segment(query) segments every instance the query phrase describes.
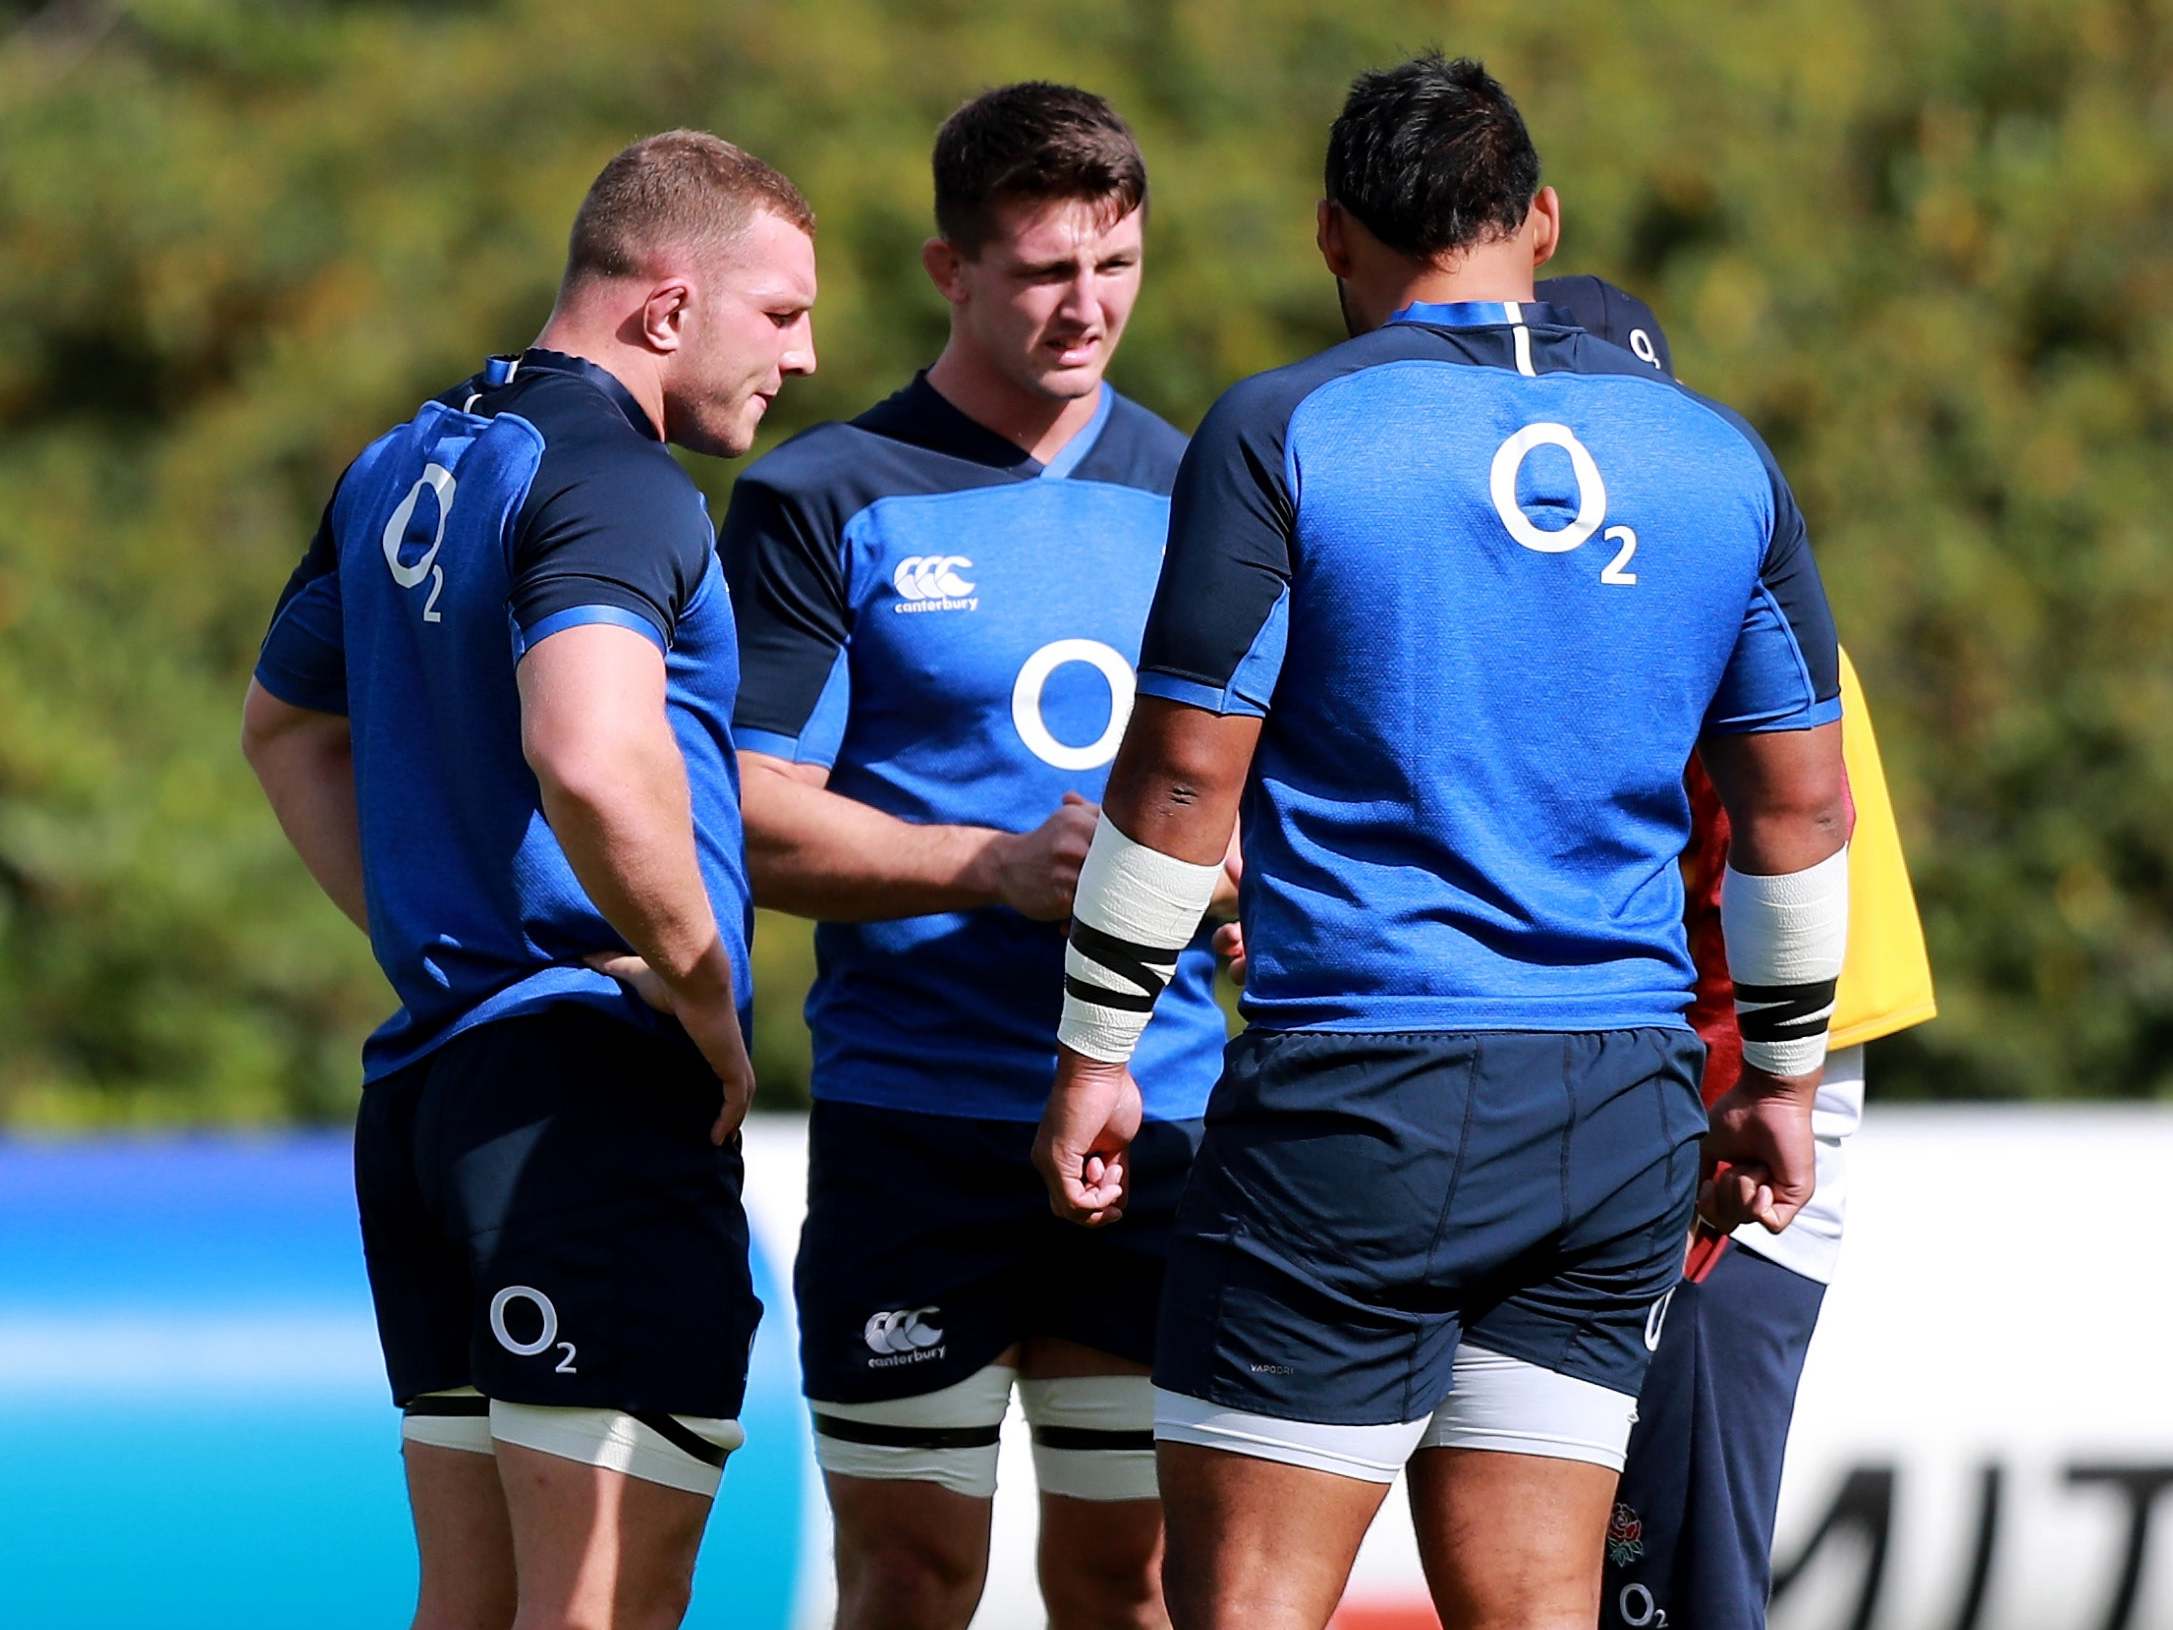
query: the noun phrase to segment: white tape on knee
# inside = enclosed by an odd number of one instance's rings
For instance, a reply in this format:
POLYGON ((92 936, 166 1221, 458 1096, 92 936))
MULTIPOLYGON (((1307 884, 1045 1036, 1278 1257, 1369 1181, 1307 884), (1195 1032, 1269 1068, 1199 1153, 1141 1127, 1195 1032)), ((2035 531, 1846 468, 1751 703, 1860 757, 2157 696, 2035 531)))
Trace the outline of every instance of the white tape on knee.
POLYGON ((493 1452, 488 1414, 489 1404, 474 1387, 461 1387, 418 1395, 404 1407, 401 1434, 404 1443, 488 1455, 493 1452))
POLYGON ((490 1401, 489 1430, 494 1439, 703 1496, 713 1496, 721 1479, 725 1458, 744 1443, 745 1434, 736 1421, 642 1411, 639 1415, 606 1408, 569 1408, 490 1401))
POLYGON ((992 1499, 997 1486, 998 1443, 1016 1371, 1009 1366, 989 1365, 951 1386, 918 1395, 871 1404, 848 1404, 810 1399, 817 1463, 826 1474, 886 1481, 928 1481, 967 1498, 992 1499))
POLYGON ((1742 874, 1729 865, 1724 874, 1719 908, 1745 1063, 1778 1076, 1807 1075, 1823 1062, 1845 953, 1849 903, 1846 847, 1821 862, 1794 873, 1766 876, 1742 874))
POLYGON ((1059 1042, 1084 1056, 1111 1063, 1128 1062, 1151 1015, 1155 1000, 1174 974, 1181 953, 1198 930, 1223 867, 1188 863, 1128 839, 1105 814, 1098 823, 1075 890, 1072 928, 1065 956, 1065 996, 1058 1034, 1059 1042))
POLYGON ((1158 1493, 1153 1443, 1154 1391, 1151 1378, 1143 1374, 1020 1380, 1022 1408, 1031 1428, 1037 1481, 1042 1492, 1091 1501, 1154 1499, 1158 1493))

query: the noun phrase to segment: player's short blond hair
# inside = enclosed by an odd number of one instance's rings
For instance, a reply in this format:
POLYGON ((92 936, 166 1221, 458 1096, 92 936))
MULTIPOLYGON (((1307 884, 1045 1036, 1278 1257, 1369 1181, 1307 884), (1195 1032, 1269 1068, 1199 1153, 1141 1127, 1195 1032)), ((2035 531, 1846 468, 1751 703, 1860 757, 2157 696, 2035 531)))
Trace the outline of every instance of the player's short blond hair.
POLYGON ((564 282, 567 287, 590 278, 636 276, 652 270, 661 252, 682 247, 702 252, 724 249, 762 211, 774 213, 812 236, 816 218, 802 194, 782 172, 733 144, 705 131, 675 129, 635 141, 612 158, 593 182, 576 215, 571 232, 564 282))

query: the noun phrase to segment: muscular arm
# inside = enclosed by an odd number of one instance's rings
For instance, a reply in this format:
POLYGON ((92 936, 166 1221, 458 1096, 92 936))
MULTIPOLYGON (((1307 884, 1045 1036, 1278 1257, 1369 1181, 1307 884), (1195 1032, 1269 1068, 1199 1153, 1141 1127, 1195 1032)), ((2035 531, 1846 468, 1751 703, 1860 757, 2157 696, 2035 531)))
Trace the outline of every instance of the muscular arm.
MULTIPOLYGON (((1159 894, 1149 913, 1179 912, 1181 917, 1140 928, 1114 920, 1111 901, 1133 890, 1104 876, 1100 894, 1082 901, 1067 960, 1066 1027, 1060 1034, 1057 1074, 1033 1152, 1058 1214, 1093 1227, 1121 1220, 1129 1183, 1125 1150, 1140 1126, 1143 1105, 1127 1061, 1069 1028, 1075 1011, 1086 1013, 1088 1032, 1113 1008, 1137 1017, 1126 1038, 1115 1037, 1119 1053, 1127 1054, 1161 985, 1156 980, 1140 996, 1116 990, 1104 979, 1080 978, 1082 946, 1131 984, 1149 981, 1157 964, 1171 967, 1205 890, 1184 901, 1185 884, 1139 889, 1132 903, 1159 894)), ((1255 715, 1217 715, 1179 702, 1143 695, 1135 707, 1105 795, 1103 841, 1166 872, 1172 860, 1193 868, 1217 867, 1217 893, 1230 886, 1235 814, 1263 721, 1255 715), (1155 856, 1123 849, 1124 839, 1155 856)))
POLYGON ((828 769, 747 750, 740 755, 750 874, 757 899, 764 906, 826 921, 853 922, 891 919, 1007 903, 1035 917, 1057 918, 1069 910, 1071 885, 1091 831, 1092 807, 1082 801, 1057 812, 1055 832, 1015 834, 978 826, 914 824, 827 789, 828 769))
MULTIPOLYGON (((1077 876, 1090 839, 1098 806, 1073 794, 1041 825, 1023 834, 970 825, 915 824, 827 790, 828 769, 749 750, 740 754, 750 871, 757 899, 764 906, 823 921, 860 923, 1003 904, 1037 920, 1059 920, 1069 914, 1077 876)), ((1234 910, 1238 862, 1234 839, 1225 838, 1230 854, 1215 908, 1234 910)))
POLYGON ((607 921, 647 965, 639 974, 614 966, 620 977, 660 980, 664 996, 643 995, 676 1016, 723 1085, 723 1105, 710 1134, 720 1145, 739 1126, 756 1087, 734 1003, 733 971, 699 867, 685 764, 666 717, 663 653, 642 634, 605 622, 563 629, 531 646, 518 667, 524 753, 538 780, 544 812, 578 880, 607 921))
POLYGON ((1135 842, 1193 864, 1223 863, 1227 873, 1235 850, 1233 838, 1238 806, 1263 722, 1260 717, 1240 714, 1220 715, 1153 696, 1139 697, 1105 791, 1104 810, 1110 821, 1135 842))
MULTIPOLYGON (((1742 734, 1708 733, 1700 754, 1728 813, 1731 830, 1730 870, 1741 879, 1786 878, 1831 860, 1848 842, 1849 814, 1839 721, 1805 730, 1742 734)), ((1793 1075, 1772 1074, 1746 1058, 1737 1085, 1710 1107, 1699 1202, 1700 1213, 1723 1232, 1751 1219, 1777 1234, 1812 1195, 1815 1172, 1810 1118, 1824 1066, 1793 1075)), ((1737 981, 1739 1005, 1746 988, 1739 963, 1737 981)))
POLYGON ((661 653, 642 635, 608 623, 566 629, 531 648, 517 670, 522 709, 523 751, 539 782, 545 814, 580 883, 603 915, 668 985, 730 990, 730 969, 698 865, 685 765, 665 712, 665 669, 661 653))
POLYGON ((349 719, 345 716, 297 707, 279 699, 252 679, 245 701, 241 748, 288 839, 321 889, 357 927, 368 931, 349 719))
POLYGON ((1842 725, 1838 722, 1806 730, 1743 734, 1709 733, 1700 744, 1700 755, 1730 818, 1729 863, 1745 875, 1779 875, 1805 869, 1836 854, 1848 842, 1849 812, 1841 742, 1842 725))

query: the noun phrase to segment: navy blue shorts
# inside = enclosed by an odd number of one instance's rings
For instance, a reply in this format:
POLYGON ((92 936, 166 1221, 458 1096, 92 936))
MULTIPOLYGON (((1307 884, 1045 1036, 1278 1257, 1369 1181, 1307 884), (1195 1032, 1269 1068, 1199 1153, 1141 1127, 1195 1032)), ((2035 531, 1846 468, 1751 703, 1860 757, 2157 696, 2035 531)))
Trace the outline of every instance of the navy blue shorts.
POLYGON ((1798 1383, 1826 1287, 1732 1243, 1703 1282, 1681 1284, 1666 1311, 1658 1349, 1645 1382, 1609 1534, 1601 1624, 1610 1630, 1763 1630, 1771 1585, 1771 1556, 1783 1461, 1798 1383))
POLYGON ((603 1013, 568 1004, 479 1026, 366 1088, 358 1114, 354 1160, 365 1255, 394 1402, 466 1385, 506 1402, 735 1419, 744 1395, 748 1356, 762 1306, 752 1291, 738 1139, 721 1149, 708 1141, 721 1089, 685 1036, 648 1033, 603 1013))
POLYGON ((1647 1366, 1646 1316, 1679 1277, 1705 1118, 1696 1089, 1703 1049, 1692 1031, 1655 1028, 1601 1033, 1358 1033, 1249 1030, 1232 1043, 1179 1220, 1165 1288, 1155 1384, 1233 1411, 1322 1424, 1401 1424, 1428 1417, 1448 1395, 1459 1341, 1634 1396, 1647 1366))
POLYGON ((810 1119, 809 1209, 795 1268, 804 1385, 809 1398, 848 1404, 881 1403, 942 1389, 982 1369, 1014 1343, 1030 1337, 1059 1338, 1145 1365, 1151 1361, 1171 1223, 1200 1134, 1200 1122, 1148 1122, 1131 1147, 1131 1198, 1122 1222, 1090 1231, 1054 1217, 1043 1181, 1030 1162, 1035 1123, 987 1120, 818 1100, 810 1119))

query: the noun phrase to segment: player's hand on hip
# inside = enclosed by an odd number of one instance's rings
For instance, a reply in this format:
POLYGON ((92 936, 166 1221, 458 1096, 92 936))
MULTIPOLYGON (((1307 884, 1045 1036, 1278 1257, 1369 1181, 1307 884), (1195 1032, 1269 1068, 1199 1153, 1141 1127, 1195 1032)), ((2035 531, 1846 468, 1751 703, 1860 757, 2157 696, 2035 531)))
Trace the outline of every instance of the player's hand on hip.
POLYGON ((1815 1162, 1812 1111, 1820 1074, 1779 1078, 1747 1065, 1737 1086, 1710 1107, 1708 1132, 1703 1145, 1697 1207, 1701 1216, 1724 1233, 1753 1220, 1774 1234, 1786 1228, 1814 1192, 1815 1162))
POLYGON ((731 994, 728 989, 722 996, 689 1003, 682 994, 677 1000, 678 1018, 722 1085, 721 1109, 710 1131, 711 1142, 721 1146, 738 1131, 748 1112, 757 1086, 731 994))
POLYGON ((1216 955, 1224 960, 1224 970, 1234 985, 1243 989, 1248 975, 1248 960, 1242 928, 1239 923, 1233 921, 1222 924, 1215 932, 1212 939, 1212 947, 1216 955))
POLYGON ((630 953, 590 955, 586 960, 590 967, 615 979, 625 985, 648 1006, 657 1011, 668 1014, 674 1013, 670 991, 662 979, 642 957, 630 953))
POLYGON ((1099 806, 1075 793, 1066 793, 1059 808, 1032 831, 1000 837, 995 854, 997 891, 1001 902, 1033 920, 1058 922, 1070 916, 1077 882, 1099 815, 1099 806))
POLYGON ((1144 1101, 1127 1065, 1090 1060, 1067 1048, 1060 1050, 1059 1068, 1034 1145, 1033 1160, 1048 1186, 1053 1212, 1062 1219, 1097 1227, 1121 1219, 1127 1202, 1130 1176, 1129 1145, 1141 1127, 1144 1101))
POLYGON ((721 1147, 738 1129, 748 1112, 755 1089, 753 1071, 741 1031, 729 981, 716 991, 676 992, 643 958, 630 954, 602 954, 587 959, 590 966, 623 982, 653 1009, 676 1017, 718 1078, 724 1092, 720 1112, 710 1131, 711 1141, 721 1147))

